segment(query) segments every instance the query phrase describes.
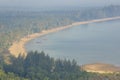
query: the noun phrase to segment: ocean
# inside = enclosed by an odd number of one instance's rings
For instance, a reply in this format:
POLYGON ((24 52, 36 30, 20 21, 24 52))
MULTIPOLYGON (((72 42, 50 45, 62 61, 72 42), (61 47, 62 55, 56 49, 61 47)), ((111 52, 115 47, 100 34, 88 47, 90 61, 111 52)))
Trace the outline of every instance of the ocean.
POLYGON ((75 26, 58 32, 51 33, 47 35, 40 37, 34 39, 28 42, 25 46, 28 52, 31 51, 36 51, 40 52, 43 51, 50 56, 55 58, 56 59, 68 59, 72 60, 75 59, 79 65, 89 64, 94 63, 106 63, 115 65, 119 65, 120 67, 120 20, 115 20, 113 21, 109 21, 96 23, 92 23, 88 24, 75 26))

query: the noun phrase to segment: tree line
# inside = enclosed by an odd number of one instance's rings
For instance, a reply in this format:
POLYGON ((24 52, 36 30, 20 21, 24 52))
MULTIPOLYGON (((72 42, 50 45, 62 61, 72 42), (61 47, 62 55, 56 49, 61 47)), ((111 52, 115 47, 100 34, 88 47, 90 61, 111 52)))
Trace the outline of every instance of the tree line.
POLYGON ((0 63, 1 64, 0 73, 0 79, 3 80, 120 80, 120 74, 115 73, 113 74, 106 74, 90 73, 86 72, 81 69, 79 65, 78 66, 75 60, 69 61, 71 60, 65 60, 67 59, 63 60, 59 59, 55 60, 47 55, 43 52, 38 53, 40 52, 34 51, 36 52, 29 52, 27 56, 26 57, 25 59, 23 56, 18 56, 20 57, 16 58, 12 56, 11 55, 10 61, 11 59, 11 63, 9 64, 7 64, 3 62, 0 63), (11 79, 8 79, 9 78, 11 79))

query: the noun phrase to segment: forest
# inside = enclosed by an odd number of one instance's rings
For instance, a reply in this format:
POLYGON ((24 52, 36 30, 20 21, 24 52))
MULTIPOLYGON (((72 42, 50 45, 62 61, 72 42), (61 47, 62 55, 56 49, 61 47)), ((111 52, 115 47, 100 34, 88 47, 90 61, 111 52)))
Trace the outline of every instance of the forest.
POLYGON ((40 32, 43 30, 51 29, 52 28, 59 27, 65 25, 71 24, 75 22, 85 21, 90 20, 103 18, 114 17, 120 16, 120 6, 114 5, 116 6, 112 5, 111 6, 96 8, 82 9, 84 10, 78 9, 72 9, 56 11, 7 11, 1 10, 0 13, 0 80, 120 80, 120 74, 116 73, 110 74, 106 74, 90 73, 83 71, 80 67, 76 62, 75 60, 69 61, 71 60, 61 60, 59 59, 55 60, 55 59, 50 57, 43 52, 39 53, 37 51, 35 52, 28 52, 28 55, 25 57, 21 57, 21 55, 17 58, 16 58, 13 56, 11 56, 9 50, 8 52, 8 48, 12 45, 13 42, 21 40, 19 39, 21 38, 31 34, 40 32), (6 63, 6 60, 10 62, 6 63))
POLYGON ((39 54, 36 50, 35 52, 29 52, 27 56, 25 57, 27 58, 24 58, 20 56, 17 58, 16 58, 12 56, 11 57, 10 62, 12 63, 8 64, 7 64, 3 62, 0 63, 0 80, 120 80, 120 74, 118 73, 104 74, 94 73, 90 73, 86 72, 79 67, 81 66, 78 66, 75 60, 69 61, 71 60, 65 60, 67 59, 63 60, 59 59, 55 60, 55 59, 50 57, 43 52, 43 51, 40 53, 39 54))

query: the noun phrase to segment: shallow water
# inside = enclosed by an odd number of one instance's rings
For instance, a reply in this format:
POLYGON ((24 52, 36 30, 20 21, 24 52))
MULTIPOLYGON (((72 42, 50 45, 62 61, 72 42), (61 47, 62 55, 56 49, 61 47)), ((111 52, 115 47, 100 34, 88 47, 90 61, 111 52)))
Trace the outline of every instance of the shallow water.
POLYGON ((68 59, 73 60, 71 59, 75 59, 78 63, 80 65, 92 63, 98 63, 96 62, 107 63, 116 65, 120 65, 120 20, 115 20, 117 21, 111 21, 98 23, 94 23, 83 25, 76 26, 71 28, 67 29, 57 32, 46 35, 35 39, 27 43, 26 46, 27 51, 31 51, 31 50, 35 51, 36 50, 40 52, 43 51, 48 54, 52 57, 57 58, 68 59))

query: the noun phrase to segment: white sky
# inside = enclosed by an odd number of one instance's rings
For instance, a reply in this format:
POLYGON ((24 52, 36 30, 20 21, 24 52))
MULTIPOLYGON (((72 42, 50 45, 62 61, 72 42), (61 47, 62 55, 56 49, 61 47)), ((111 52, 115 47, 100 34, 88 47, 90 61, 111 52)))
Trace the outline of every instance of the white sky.
POLYGON ((51 7, 56 6, 54 7, 59 6, 98 6, 105 5, 109 5, 114 4, 112 5, 119 4, 120 4, 120 0, 0 0, 0 6, 12 6, 12 7, 14 6, 18 7, 16 6, 21 7, 19 6, 26 7, 51 7))

